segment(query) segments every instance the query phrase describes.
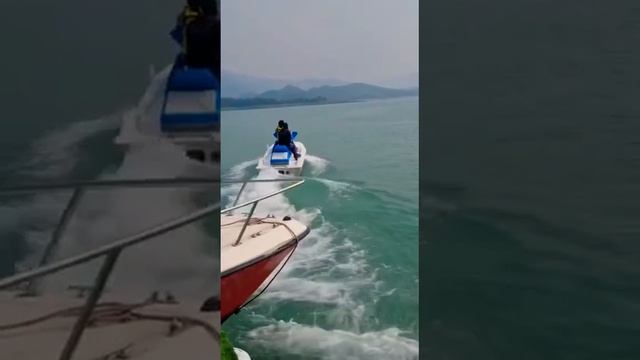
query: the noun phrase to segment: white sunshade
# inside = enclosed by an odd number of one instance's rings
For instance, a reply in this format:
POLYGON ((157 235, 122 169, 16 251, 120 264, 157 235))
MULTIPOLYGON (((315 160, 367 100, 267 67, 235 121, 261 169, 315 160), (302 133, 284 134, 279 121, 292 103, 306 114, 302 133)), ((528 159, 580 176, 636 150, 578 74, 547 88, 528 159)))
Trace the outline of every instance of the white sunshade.
POLYGON ((208 91, 180 92, 173 91, 168 93, 165 111, 166 114, 204 113, 216 113, 217 98, 217 94, 213 89, 208 91))
POLYGON ((288 153, 273 153, 272 155, 272 159, 277 160, 284 160, 288 159, 288 153))

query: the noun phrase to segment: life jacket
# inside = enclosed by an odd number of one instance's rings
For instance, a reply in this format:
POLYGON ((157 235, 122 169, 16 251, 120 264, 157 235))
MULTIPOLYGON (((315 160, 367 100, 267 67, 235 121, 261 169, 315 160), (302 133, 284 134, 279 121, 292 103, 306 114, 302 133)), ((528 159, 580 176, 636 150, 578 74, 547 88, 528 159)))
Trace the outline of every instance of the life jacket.
POLYGON ((288 129, 281 129, 281 131, 277 134, 278 140, 278 144, 281 145, 289 146, 292 142, 291 133, 288 129))

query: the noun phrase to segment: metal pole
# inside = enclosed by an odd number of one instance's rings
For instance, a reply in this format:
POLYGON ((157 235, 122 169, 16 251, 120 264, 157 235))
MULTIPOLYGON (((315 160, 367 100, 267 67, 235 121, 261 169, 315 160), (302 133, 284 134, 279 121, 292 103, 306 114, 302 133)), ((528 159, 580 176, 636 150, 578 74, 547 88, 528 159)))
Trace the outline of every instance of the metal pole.
POLYGON ((252 206, 250 211, 245 222, 244 223, 240 233, 236 241, 233 245, 233 246, 237 246, 239 244, 242 237, 254 212, 257 205, 258 201, 255 201, 252 206))
POLYGON ((108 253, 105 260, 95 281, 94 286, 80 315, 74 326, 70 336, 60 356, 60 360, 71 360, 72 356, 89 321, 95 307, 103 291, 110 274, 121 251, 121 249, 117 248, 108 253))
MULTIPOLYGON (((76 208, 79 201, 84 192, 83 188, 80 187, 75 189, 61 217, 57 226, 54 231, 50 240, 45 249, 38 265, 38 267, 44 266, 50 261, 62 235, 64 233, 73 213, 76 208)), ((37 293, 38 279, 34 279, 29 282, 26 291, 26 295, 36 295, 37 293)))
POLYGON ((247 184, 246 180, 245 182, 243 182, 240 190, 239 191, 233 204, 233 206, 236 206, 240 198, 241 194, 245 188, 247 184))
POLYGON ((46 265, 49 261, 56 247, 58 242, 65 230, 73 213, 76 208, 79 201, 84 192, 84 188, 77 188, 70 199, 68 204, 63 213, 58 225, 54 231, 51 239, 46 248, 40 261, 39 266, 46 265))

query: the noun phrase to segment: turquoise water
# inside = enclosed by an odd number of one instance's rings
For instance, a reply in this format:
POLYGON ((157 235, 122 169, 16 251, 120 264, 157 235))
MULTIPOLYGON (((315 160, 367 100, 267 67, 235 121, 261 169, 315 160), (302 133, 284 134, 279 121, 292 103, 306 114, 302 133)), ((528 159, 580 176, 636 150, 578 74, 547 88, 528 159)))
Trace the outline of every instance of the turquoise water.
MULTIPOLYGON (((266 178, 273 176, 257 173, 256 162, 272 139, 271 135, 278 119, 285 119, 307 148, 308 156, 303 175, 309 178, 306 183, 265 205, 269 210, 285 212, 311 225, 311 233, 301 244, 289 263, 265 294, 224 324, 235 344, 259 359, 417 359, 418 299, 418 98, 404 98, 390 100, 328 105, 230 111, 223 112, 222 135, 222 174, 227 180, 247 179, 259 176, 266 178)), ((249 190, 253 195, 273 191, 273 185, 261 185, 249 190)), ((228 202, 238 187, 225 185, 222 192, 228 202)))

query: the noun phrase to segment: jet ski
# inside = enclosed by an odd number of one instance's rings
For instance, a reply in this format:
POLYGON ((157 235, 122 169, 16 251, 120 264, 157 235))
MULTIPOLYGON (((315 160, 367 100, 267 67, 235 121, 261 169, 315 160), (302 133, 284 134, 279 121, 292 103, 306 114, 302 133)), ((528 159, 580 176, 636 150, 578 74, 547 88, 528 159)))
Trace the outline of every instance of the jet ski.
POLYGON ((116 143, 125 146, 132 146, 137 144, 159 142, 170 142, 182 149, 187 157, 196 161, 208 164, 219 164, 220 98, 220 81, 208 67, 189 67, 183 54, 179 53, 170 69, 168 69, 154 77, 152 84, 136 109, 125 117, 116 143))
MULTIPOLYGON (((260 171, 269 168, 276 170, 280 175, 301 176, 306 156, 306 148, 303 143, 294 140, 297 138, 298 132, 294 131, 290 134, 299 156, 297 161, 287 146, 274 144, 273 145, 269 145, 263 157, 258 162, 257 169, 260 171)), ((277 137, 275 133, 273 137, 277 137)))
POLYGON ((220 100, 219 82, 211 71, 205 68, 188 68, 183 63, 179 55, 168 78, 160 120, 161 132, 174 143, 184 148, 186 156, 195 160, 208 163, 214 163, 219 161, 219 152, 212 145, 220 143, 213 138, 219 134, 220 124, 220 112, 219 108, 220 100))

